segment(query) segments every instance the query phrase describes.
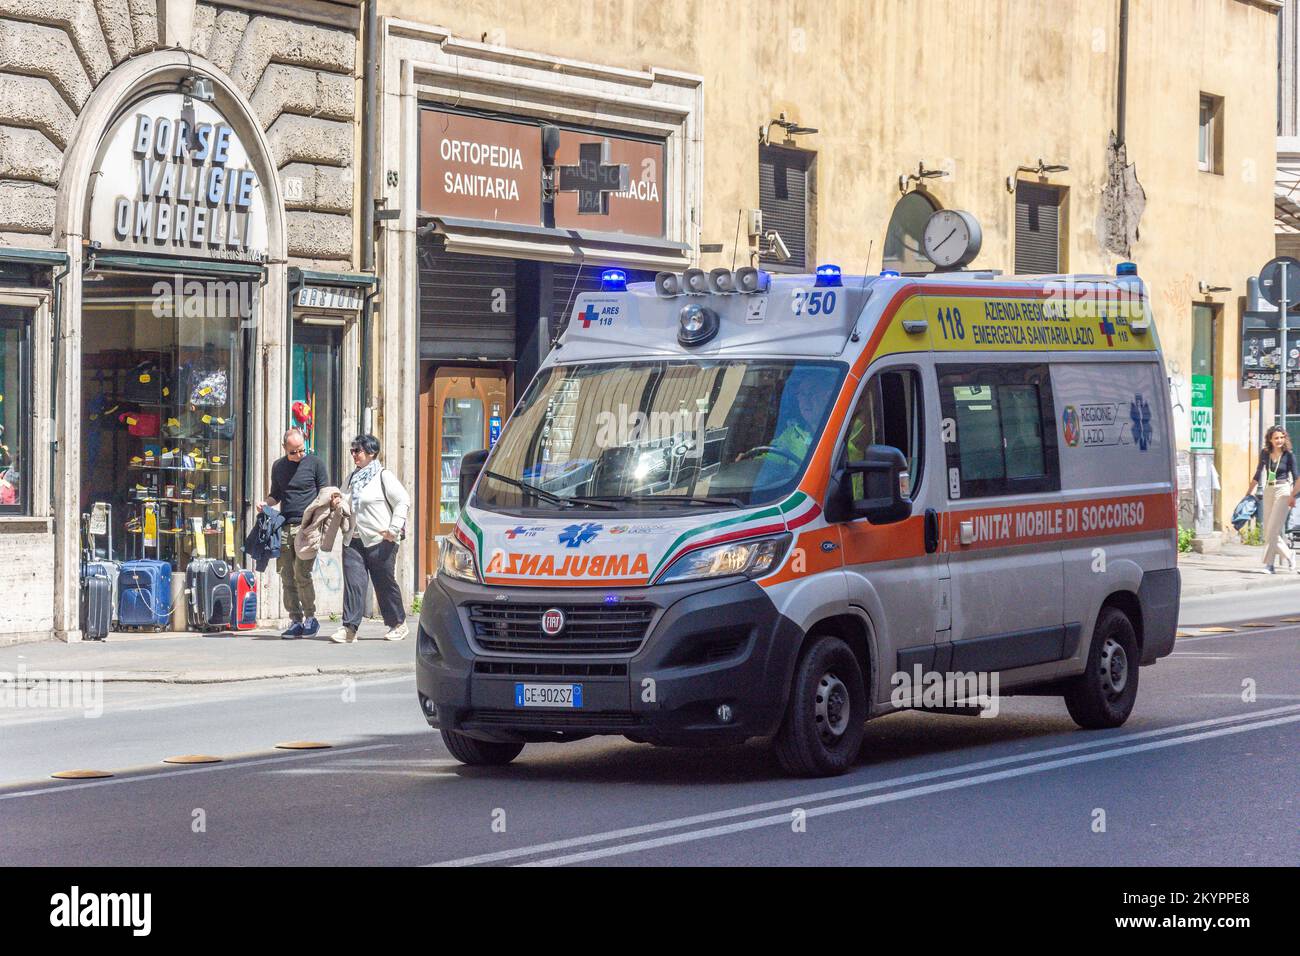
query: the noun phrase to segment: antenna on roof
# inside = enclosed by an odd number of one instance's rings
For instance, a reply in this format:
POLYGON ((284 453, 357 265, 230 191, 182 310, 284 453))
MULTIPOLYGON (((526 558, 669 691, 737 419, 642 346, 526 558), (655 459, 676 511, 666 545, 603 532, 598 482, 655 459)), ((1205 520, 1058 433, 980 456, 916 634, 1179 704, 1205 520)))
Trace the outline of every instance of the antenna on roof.
POLYGON ((733 257, 731 263, 731 271, 735 272, 735 260, 738 250, 738 245, 739 231, 743 215, 743 208, 738 208, 737 227, 736 225, 735 237, 733 241, 733 257))

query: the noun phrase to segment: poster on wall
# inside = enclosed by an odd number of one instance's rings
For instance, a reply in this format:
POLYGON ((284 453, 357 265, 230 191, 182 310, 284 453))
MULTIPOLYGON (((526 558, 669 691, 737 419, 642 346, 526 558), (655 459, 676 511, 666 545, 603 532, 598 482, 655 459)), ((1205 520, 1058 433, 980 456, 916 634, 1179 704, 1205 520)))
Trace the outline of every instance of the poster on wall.
POLYGON ((1213 377, 1205 375, 1192 375, 1190 416, 1191 420, 1190 448, 1195 449, 1213 447, 1213 377))
POLYGON ((232 124, 210 103, 194 100, 180 93, 164 93, 145 98, 118 118, 101 145, 91 185, 89 238, 107 250, 258 262, 266 261, 268 253, 268 221, 263 187, 248 151, 232 124))

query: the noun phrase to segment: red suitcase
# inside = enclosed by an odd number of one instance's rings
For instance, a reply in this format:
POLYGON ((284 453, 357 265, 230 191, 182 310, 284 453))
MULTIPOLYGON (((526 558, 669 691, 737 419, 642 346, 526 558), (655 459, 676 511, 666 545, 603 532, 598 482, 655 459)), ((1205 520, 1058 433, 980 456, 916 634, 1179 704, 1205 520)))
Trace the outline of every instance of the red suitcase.
POLYGON ((230 620, 232 628, 236 630, 255 629, 257 620, 257 578, 255 572, 248 570, 233 571, 234 583, 234 600, 230 620))

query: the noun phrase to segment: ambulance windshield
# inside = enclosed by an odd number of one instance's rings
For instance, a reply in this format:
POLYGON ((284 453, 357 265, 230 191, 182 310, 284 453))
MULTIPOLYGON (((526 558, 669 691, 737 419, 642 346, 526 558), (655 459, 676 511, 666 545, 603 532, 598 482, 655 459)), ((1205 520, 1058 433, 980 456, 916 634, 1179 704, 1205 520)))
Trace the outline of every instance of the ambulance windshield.
POLYGON ((747 506, 776 500, 795 489, 825 424, 844 373, 844 365, 827 362, 760 360, 656 361, 611 365, 553 366, 539 374, 504 431, 477 486, 475 505, 480 508, 550 512, 575 508, 676 509, 747 506))

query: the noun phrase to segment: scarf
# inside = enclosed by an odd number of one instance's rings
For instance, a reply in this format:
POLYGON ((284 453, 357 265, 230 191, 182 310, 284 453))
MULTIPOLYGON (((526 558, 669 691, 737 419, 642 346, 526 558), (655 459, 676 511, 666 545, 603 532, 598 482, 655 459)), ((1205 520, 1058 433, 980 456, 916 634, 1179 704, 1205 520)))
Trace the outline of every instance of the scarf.
POLYGON ((358 512, 360 505, 360 494, 367 484, 381 474, 382 467, 377 457, 364 467, 355 471, 349 481, 349 485, 352 511, 354 515, 358 512))

